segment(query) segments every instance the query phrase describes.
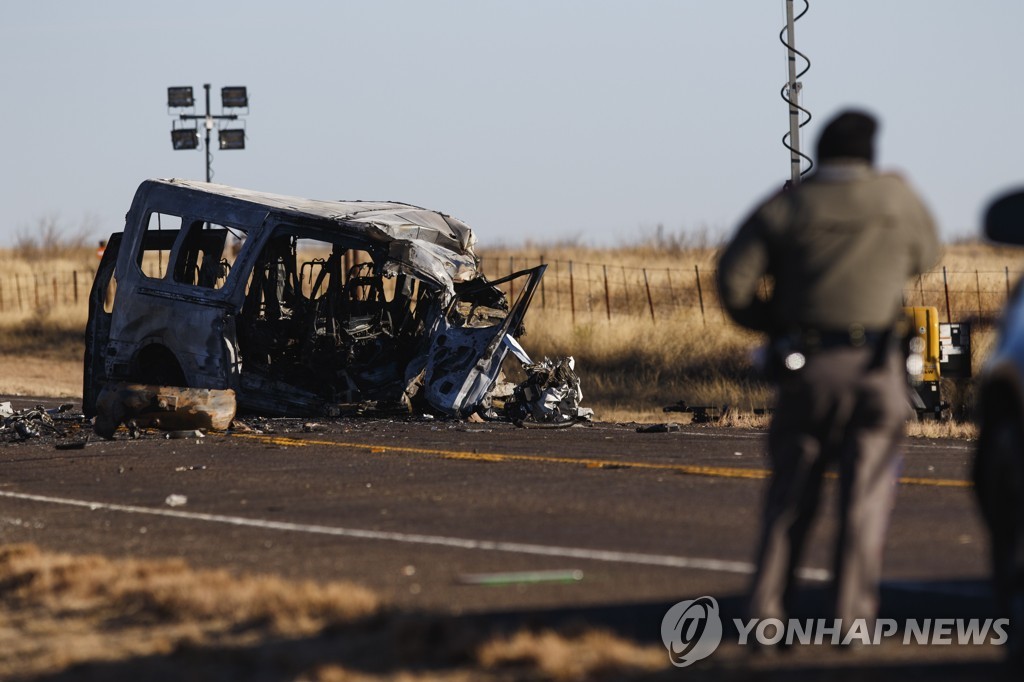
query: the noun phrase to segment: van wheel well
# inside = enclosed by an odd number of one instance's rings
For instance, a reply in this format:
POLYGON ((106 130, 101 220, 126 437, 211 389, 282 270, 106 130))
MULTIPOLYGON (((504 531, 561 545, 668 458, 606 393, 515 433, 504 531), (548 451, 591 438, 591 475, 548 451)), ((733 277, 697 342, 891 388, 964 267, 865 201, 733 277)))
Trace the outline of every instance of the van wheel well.
POLYGON ((186 383, 183 369, 174 354, 165 346, 158 344, 151 344, 140 350, 136 356, 133 365, 132 379, 138 383, 171 386, 184 386, 186 383))

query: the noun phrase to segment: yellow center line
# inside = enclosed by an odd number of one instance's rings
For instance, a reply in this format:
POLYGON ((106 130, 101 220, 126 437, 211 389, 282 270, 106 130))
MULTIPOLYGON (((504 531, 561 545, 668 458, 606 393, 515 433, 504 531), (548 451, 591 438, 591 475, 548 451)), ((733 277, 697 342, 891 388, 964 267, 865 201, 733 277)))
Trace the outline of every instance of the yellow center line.
MULTIPOLYGON (((710 466, 644 462, 620 460, 503 453, 486 453, 430 448, 374 444, 253 434, 235 434, 231 437, 250 439, 286 447, 324 446, 340 448, 367 450, 374 454, 418 454, 457 460, 497 462, 522 462, 581 465, 591 468, 629 468, 668 471, 690 475, 742 479, 768 479, 772 472, 767 469, 757 468, 710 466)), ((963 480, 934 478, 900 477, 898 483, 906 485, 957 488, 971 488, 971 483, 963 480)), ((836 474, 830 472, 825 475, 830 478, 836 478, 836 474)))

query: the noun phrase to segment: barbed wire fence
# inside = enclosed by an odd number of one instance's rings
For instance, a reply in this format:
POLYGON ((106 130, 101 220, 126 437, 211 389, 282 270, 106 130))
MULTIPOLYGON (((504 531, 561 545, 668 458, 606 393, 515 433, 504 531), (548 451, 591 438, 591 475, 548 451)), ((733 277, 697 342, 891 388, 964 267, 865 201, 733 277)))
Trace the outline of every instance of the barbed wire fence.
MULTIPOLYGON (((530 309, 564 313, 571 324, 604 320, 610 323, 619 318, 648 318, 653 324, 679 317, 698 318, 703 325, 728 324, 728 319, 718 297, 715 270, 699 264, 675 268, 630 266, 618 263, 569 260, 545 260, 543 256, 483 257, 482 270, 491 281, 547 262, 548 268, 534 296, 530 309)), ((1010 297, 1013 287, 1024 271, 1005 266, 1000 270, 936 268, 914 279, 904 288, 903 303, 909 306, 935 306, 942 321, 994 321, 1010 297)), ((45 273, 0 273, 0 313, 32 312, 56 306, 86 305, 95 272, 89 268, 45 273)), ((500 286, 513 300, 520 292, 524 282, 513 280, 500 286)), ((771 285, 764 281, 765 292, 771 285)))
MULTIPOLYGON (((485 257, 482 264, 484 273, 492 280, 547 262, 548 268, 530 308, 565 312, 572 323, 603 318, 609 322, 621 317, 647 317, 655 324, 681 315, 698 316, 702 325, 730 323, 718 297, 715 270, 699 264, 677 268, 628 266, 623 264, 562 260, 544 261, 543 256, 509 256, 505 257, 485 257)), ((1005 265, 1001 270, 952 270, 944 266, 927 272, 908 283, 903 292, 903 303, 907 306, 931 306, 937 308, 942 321, 994 321, 1011 296, 1014 284, 1024 272, 1005 265)), ((501 285, 503 290, 513 298, 516 294, 516 281, 501 285)), ((771 285, 766 279, 763 283, 765 294, 771 285)))
POLYGON ((85 304, 96 272, 90 269, 79 269, 66 271, 43 273, 0 273, 0 313, 23 312, 34 312, 58 306, 85 304))

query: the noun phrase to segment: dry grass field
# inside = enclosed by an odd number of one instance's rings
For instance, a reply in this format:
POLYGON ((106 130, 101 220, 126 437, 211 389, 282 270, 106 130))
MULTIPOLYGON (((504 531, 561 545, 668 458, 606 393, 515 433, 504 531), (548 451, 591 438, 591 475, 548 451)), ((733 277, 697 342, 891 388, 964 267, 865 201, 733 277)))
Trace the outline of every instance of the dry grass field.
MULTIPOLYGON (((753 412, 771 405, 771 390, 753 370, 752 357, 763 340, 727 322, 718 304, 713 285, 717 248, 702 239, 692 240, 657 238, 642 244, 601 250, 570 244, 484 250, 480 253, 486 273, 493 279, 543 261, 549 263, 544 289, 535 297, 526 321, 525 348, 536 358, 574 355, 587 403, 604 420, 644 422, 677 420, 684 415, 666 415, 661 408, 683 401, 690 405, 730 406, 733 423, 758 426, 766 421, 753 412)), ((94 249, 78 240, 65 243, 51 235, 0 253, 0 393, 39 394, 73 398, 80 394, 87 289, 97 261, 94 249), (57 275, 78 271, 74 297, 68 292, 70 277, 57 275), (11 292, 18 286, 17 306, 11 292)), ((972 323, 972 365, 980 368, 994 340, 994 321, 1024 263, 1024 256, 1017 250, 975 243, 948 245, 940 267, 906 287, 907 305, 935 305, 941 318, 972 323)), ((921 434, 950 433, 950 428, 927 425, 912 430, 921 434)), ((970 425, 952 428, 954 435, 972 435, 970 425)))
MULTIPOLYGON (((619 421, 667 421, 680 415, 663 414, 662 408, 682 400, 691 405, 729 406, 736 411, 733 423, 764 427, 768 419, 752 416, 753 410, 771 405, 771 388, 753 371, 752 356, 764 340, 729 323, 718 305, 713 278, 717 248, 702 241, 656 239, 642 245, 612 249, 587 249, 574 245, 544 246, 482 251, 484 266, 491 277, 543 261, 562 264, 558 271, 549 265, 546 305, 530 308, 524 345, 533 355, 575 355, 588 401, 602 418, 619 421), (567 271, 574 272, 575 299, 572 310, 566 305, 567 271), (615 272, 610 278, 603 265, 614 264, 615 272), (703 284, 699 291, 693 285, 695 280, 703 284)), ((997 316, 1024 267, 1024 251, 974 242, 947 245, 939 267, 906 285, 905 304, 936 306, 940 320, 971 324, 971 365, 977 372, 994 345, 997 316)), ((927 422, 910 424, 911 435, 973 437, 976 431, 971 423, 938 424, 927 422)), ((969 409, 974 387, 968 381, 956 398, 969 409)))
POLYGON ((250 679, 319 682, 406 680, 456 681, 634 679, 670 667, 662 647, 642 646, 602 631, 556 633, 551 631, 483 632, 470 626, 393 612, 366 588, 343 582, 321 583, 288 581, 274 576, 238 575, 222 570, 194 569, 181 559, 115 559, 44 552, 33 545, 0 545, 0 679, 33 679, 61 674, 60 679, 206 680, 250 679), (448 635, 438 642, 440 630, 448 635))

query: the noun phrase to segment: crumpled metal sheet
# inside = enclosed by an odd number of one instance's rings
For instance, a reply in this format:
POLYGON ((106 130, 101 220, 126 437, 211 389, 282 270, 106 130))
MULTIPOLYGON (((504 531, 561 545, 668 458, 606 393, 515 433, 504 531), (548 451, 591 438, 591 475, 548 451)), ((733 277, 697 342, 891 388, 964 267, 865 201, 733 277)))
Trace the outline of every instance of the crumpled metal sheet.
POLYGON ((11 440, 21 441, 47 434, 54 434, 63 435, 63 431, 55 422, 54 417, 71 409, 71 404, 63 404, 59 408, 47 409, 41 406, 14 411, 10 402, 2 402, 0 408, 0 436, 4 436, 11 440))
POLYGON ((547 359, 537 363, 525 363, 523 367, 528 378, 516 387, 511 400, 506 403, 506 410, 512 419, 518 423, 529 419, 539 423, 554 424, 565 424, 593 417, 593 409, 580 407, 583 397, 580 380, 575 371, 575 361, 571 355, 563 358, 547 359))

